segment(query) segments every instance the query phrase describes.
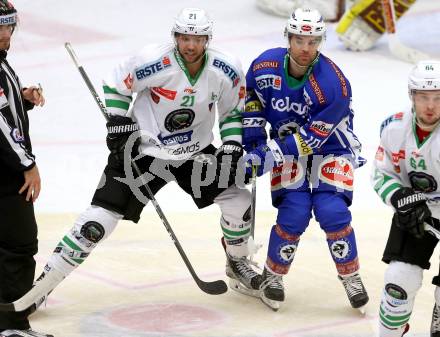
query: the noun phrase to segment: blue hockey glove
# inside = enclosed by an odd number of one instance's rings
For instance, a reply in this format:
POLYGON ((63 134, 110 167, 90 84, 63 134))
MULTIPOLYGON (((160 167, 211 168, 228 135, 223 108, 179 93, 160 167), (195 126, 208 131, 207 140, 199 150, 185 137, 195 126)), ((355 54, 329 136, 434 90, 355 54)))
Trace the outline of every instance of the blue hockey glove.
POLYGON ((273 167, 281 165, 284 161, 284 155, 282 150, 280 147, 278 139, 274 139, 265 144, 261 145, 254 149, 244 156, 245 169, 246 173, 246 177, 252 177, 252 165, 257 166, 257 177, 261 176, 265 173, 272 170, 273 167))
POLYGON ((266 119, 261 116, 261 112, 242 112, 242 138, 243 146, 246 152, 250 152, 257 147, 266 143, 267 138, 266 129, 265 131, 266 119))

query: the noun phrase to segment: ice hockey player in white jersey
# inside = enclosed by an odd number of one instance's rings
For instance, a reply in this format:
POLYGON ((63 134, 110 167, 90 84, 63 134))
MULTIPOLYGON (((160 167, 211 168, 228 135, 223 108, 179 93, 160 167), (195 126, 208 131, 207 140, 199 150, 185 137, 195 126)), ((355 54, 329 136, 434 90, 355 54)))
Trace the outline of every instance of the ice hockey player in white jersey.
MULTIPOLYGON (((423 269, 429 269, 430 265, 429 261, 438 240, 423 229, 426 223, 438 229, 440 228, 440 190, 439 186, 440 176, 440 130, 438 126, 440 122, 440 61, 420 61, 410 73, 408 85, 412 106, 410 110, 392 115, 381 124, 380 144, 376 153, 372 178, 374 189, 383 201, 394 208, 394 214, 388 239, 383 256, 383 261, 389 264, 384 276, 385 282, 382 294, 379 315, 379 327, 380 337, 400 337, 408 330, 415 297, 422 284, 423 269)), ((440 337, 440 277, 436 276, 433 280, 435 286, 435 304, 432 317, 431 337, 440 337)))
POLYGON ((103 240, 109 236, 121 218, 137 222, 143 208, 148 201, 133 184, 127 183, 130 166, 130 148, 126 149, 136 137, 130 137, 138 128, 142 134, 140 146, 135 142, 131 150, 133 156, 140 152, 137 163, 141 170, 150 173, 149 186, 154 194, 170 181, 175 180, 180 187, 191 196, 198 207, 202 208, 215 203, 220 207, 222 215, 220 221, 227 258, 226 272, 231 279, 233 288, 242 292, 252 293, 258 290, 261 276, 254 272, 247 259, 248 251, 247 243, 250 235, 250 192, 246 189, 240 189, 234 185, 237 162, 242 155, 241 137, 241 114, 244 103, 245 89, 245 79, 239 60, 208 46, 212 37, 212 23, 203 9, 185 8, 177 16, 172 31, 172 42, 165 45, 146 47, 137 55, 120 64, 104 82, 105 103, 109 114, 107 143, 110 153, 104 172, 104 183, 98 186, 89 208, 80 215, 72 228, 60 241, 33 290, 33 296, 47 294, 65 277, 83 262, 94 248, 103 240), (223 144, 217 149, 212 145, 215 114, 218 110, 221 137, 223 144), (230 170, 223 169, 229 166, 230 170))

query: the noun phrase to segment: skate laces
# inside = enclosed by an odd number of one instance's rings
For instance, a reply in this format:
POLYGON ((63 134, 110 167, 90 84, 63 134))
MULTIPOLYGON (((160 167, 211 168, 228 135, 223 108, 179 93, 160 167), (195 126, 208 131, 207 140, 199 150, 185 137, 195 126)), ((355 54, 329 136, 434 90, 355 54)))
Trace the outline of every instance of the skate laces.
POLYGON ((231 259, 233 264, 234 264, 239 273, 237 276, 243 277, 250 280, 254 277, 258 275, 251 267, 250 265, 254 265, 258 266, 255 262, 251 261, 245 257, 235 260, 231 259))
POLYGON ((274 274, 266 270, 265 271, 263 279, 263 280, 260 286, 260 290, 263 290, 269 287, 269 288, 273 288, 277 289, 284 290, 283 280, 281 275, 274 274))
POLYGON ((363 284, 359 275, 360 274, 356 274, 346 277, 339 276, 340 279, 347 293, 347 294, 350 298, 354 296, 359 294, 363 294, 365 292, 363 284))
POLYGON ((440 316, 439 307, 436 303, 434 306, 432 317, 431 330, 432 333, 436 332, 440 332, 440 316))

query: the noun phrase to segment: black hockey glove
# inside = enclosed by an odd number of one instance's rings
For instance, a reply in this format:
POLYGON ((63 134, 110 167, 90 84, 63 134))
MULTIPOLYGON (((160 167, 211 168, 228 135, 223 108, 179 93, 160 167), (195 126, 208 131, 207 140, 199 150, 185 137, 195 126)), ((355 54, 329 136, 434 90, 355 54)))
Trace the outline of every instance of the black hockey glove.
POLYGON ((423 237, 424 233, 424 223, 430 220, 431 216, 431 213, 426 203, 426 198, 424 194, 413 190, 412 188, 406 187, 402 187, 393 194, 391 198, 391 203, 396 211, 393 217, 393 223, 403 230, 405 230, 409 232, 417 238, 423 237))
MULTIPOLYGON (((123 164, 124 156, 124 151, 126 143, 131 134, 138 130, 138 125, 134 122, 128 117, 119 116, 115 115, 110 117, 106 125, 108 133, 106 140, 107 146, 111 153, 120 164, 123 164)), ((139 138, 137 138, 131 153, 133 158, 137 154, 137 150, 139 143, 139 138)))
POLYGON ((228 182, 234 182, 237 171, 238 163, 243 154, 243 149, 242 145, 237 142, 233 141, 226 141, 223 145, 219 147, 215 153, 217 161, 217 180, 222 180, 222 176, 228 173, 228 182))

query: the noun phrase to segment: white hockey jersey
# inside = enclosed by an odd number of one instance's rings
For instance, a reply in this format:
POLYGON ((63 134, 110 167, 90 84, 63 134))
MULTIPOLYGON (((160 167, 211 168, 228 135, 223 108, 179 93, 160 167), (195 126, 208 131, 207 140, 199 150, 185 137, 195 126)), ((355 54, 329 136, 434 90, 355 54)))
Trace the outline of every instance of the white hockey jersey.
POLYGON ((245 79, 240 62, 236 58, 212 48, 208 49, 205 55, 205 64, 194 78, 190 76, 181 58, 175 51, 174 44, 147 46, 137 55, 120 64, 104 82, 103 87, 107 109, 110 114, 128 116, 137 122, 143 136, 140 148, 142 153, 164 159, 186 159, 212 143, 216 109, 217 110, 221 137, 223 142, 231 140, 241 143, 241 116, 245 95, 245 79))
POLYGON ((390 199, 396 190, 403 186, 412 187, 417 190, 425 193, 428 199, 428 205, 434 218, 440 219, 440 191, 437 179, 440 179, 440 129, 438 126, 421 144, 416 134, 415 114, 410 111, 405 111, 391 116, 384 121, 381 126, 381 139, 380 144, 377 150, 373 166, 372 182, 375 190, 386 204, 391 205, 390 199))

